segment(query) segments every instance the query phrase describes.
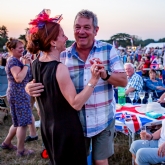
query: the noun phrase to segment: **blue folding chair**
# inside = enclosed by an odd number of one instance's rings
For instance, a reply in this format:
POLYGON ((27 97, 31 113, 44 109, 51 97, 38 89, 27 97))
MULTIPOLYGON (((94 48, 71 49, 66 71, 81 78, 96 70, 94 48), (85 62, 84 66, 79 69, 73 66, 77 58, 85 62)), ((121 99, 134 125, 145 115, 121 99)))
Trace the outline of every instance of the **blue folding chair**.
POLYGON ((8 82, 6 73, 5 68, 4 66, 0 66, 0 108, 1 108, 5 109, 9 111, 10 110, 8 102, 7 103, 6 93, 8 86, 8 82))
POLYGON ((162 70, 162 79, 164 86, 165 84, 165 70, 162 70))
POLYGON ((8 86, 8 82, 6 73, 5 68, 6 67, 1 66, 0 69, 0 96, 5 96, 6 94, 6 93, 8 86))
POLYGON ((141 76, 142 76, 142 71, 136 71, 137 74, 141 76))

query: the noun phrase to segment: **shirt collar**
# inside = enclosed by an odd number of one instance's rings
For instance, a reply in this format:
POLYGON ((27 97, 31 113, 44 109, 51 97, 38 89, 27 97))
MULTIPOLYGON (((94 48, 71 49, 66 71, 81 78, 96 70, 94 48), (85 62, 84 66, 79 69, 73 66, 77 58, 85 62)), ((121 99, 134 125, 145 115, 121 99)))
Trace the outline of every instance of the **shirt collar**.
MULTIPOLYGON (((77 45, 75 41, 68 49, 68 50, 71 54, 71 56, 77 56, 78 58, 78 54, 76 50, 76 47, 77 45)), ((100 47, 99 42, 100 41, 95 40, 93 46, 91 50, 95 50, 93 49, 98 48, 100 47)))
POLYGON ((128 79, 130 79, 136 74, 135 71, 131 77, 128 77, 128 79))

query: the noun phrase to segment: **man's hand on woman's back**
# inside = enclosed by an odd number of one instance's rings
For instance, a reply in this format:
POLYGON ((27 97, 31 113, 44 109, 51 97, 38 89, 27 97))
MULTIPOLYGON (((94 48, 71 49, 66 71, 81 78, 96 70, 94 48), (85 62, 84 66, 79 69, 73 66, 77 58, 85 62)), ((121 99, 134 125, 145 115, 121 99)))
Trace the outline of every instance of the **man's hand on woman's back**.
POLYGON ((36 83, 34 79, 30 82, 28 83, 27 84, 25 88, 25 90, 30 96, 37 97, 41 95, 41 92, 45 91, 44 90, 44 85, 43 87, 42 83, 36 83))

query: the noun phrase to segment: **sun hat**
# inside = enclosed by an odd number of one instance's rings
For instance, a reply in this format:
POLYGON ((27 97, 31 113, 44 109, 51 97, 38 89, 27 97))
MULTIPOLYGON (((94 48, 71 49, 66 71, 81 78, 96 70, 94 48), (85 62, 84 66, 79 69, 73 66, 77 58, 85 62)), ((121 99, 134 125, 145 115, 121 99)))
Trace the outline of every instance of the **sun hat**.
POLYGON ((144 104, 143 104, 139 107, 137 107, 135 108, 137 112, 138 111, 140 113, 152 112, 151 111, 153 112, 162 114, 165 113, 165 108, 164 108, 159 104, 161 103, 155 102, 150 102, 152 103, 144 104))

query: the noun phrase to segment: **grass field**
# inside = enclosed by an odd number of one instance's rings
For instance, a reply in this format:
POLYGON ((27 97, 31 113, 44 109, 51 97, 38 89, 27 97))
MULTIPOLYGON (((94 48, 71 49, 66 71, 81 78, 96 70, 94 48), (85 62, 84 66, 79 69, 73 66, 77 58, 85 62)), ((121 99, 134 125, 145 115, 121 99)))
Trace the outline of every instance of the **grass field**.
MULTIPOLYGON (((41 158, 40 154, 43 148, 42 145, 42 141, 39 127, 37 130, 37 134, 39 135, 39 140, 27 143, 25 143, 25 147, 31 149, 32 149, 35 151, 35 155, 29 157, 27 156, 22 158, 18 158, 16 157, 16 153, 13 151, 9 151, 0 149, 0 165, 48 165, 49 160, 45 160, 41 158)), ((131 155, 129 151, 128 136, 125 135, 121 133, 117 133, 117 137, 115 139, 115 154, 110 158, 109 159, 109 165, 131 165, 131 155)), ((11 125, 11 118, 9 115, 8 117, 5 121, 4 125, 0 125, 0 143, 2 143, 6 136, 11 125)), ((36 112, 34 109, 33 113, 36 119, 37 121, 38 119, 38 117, 36 112)), ((14 138, 13 143, 16 144, 16 138, 14 138)))

